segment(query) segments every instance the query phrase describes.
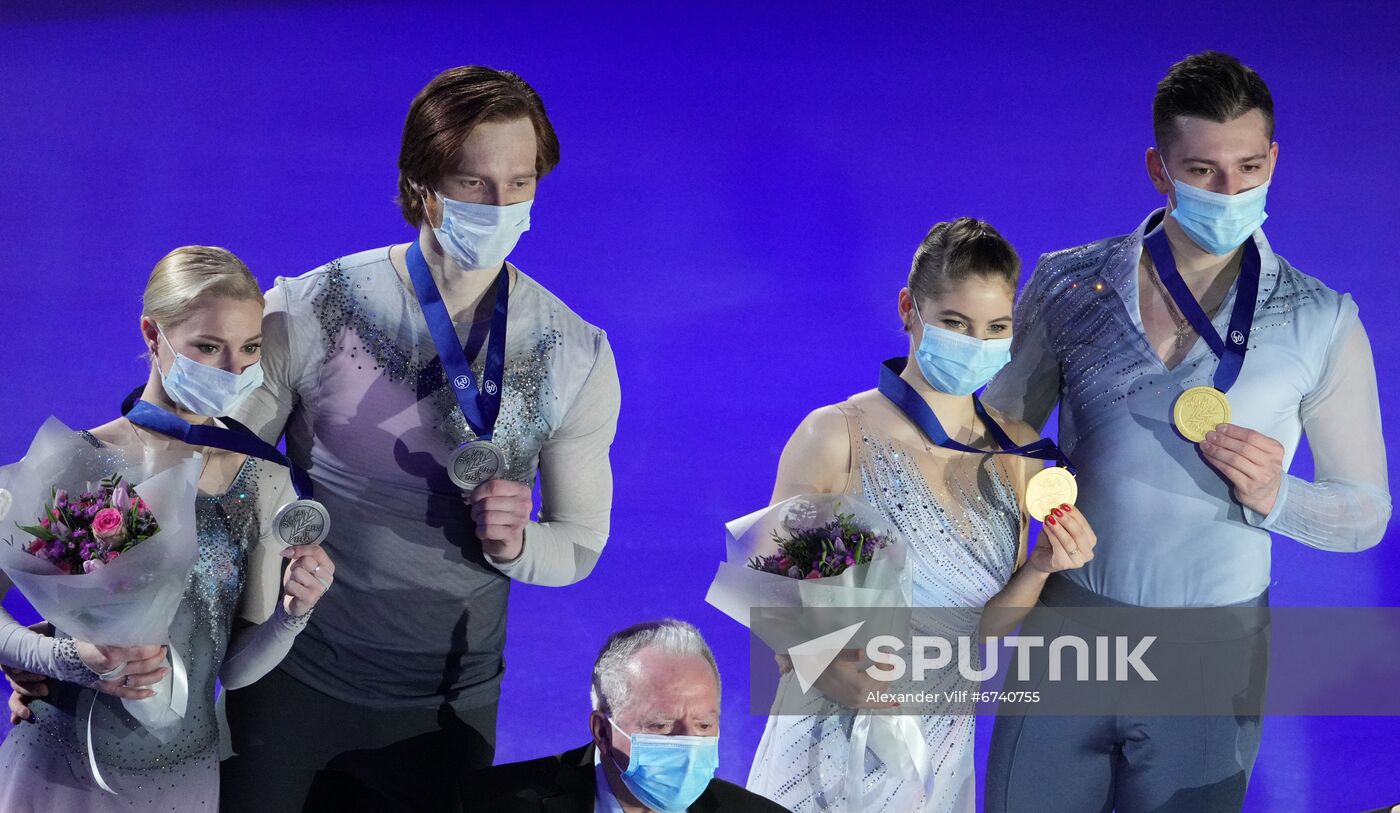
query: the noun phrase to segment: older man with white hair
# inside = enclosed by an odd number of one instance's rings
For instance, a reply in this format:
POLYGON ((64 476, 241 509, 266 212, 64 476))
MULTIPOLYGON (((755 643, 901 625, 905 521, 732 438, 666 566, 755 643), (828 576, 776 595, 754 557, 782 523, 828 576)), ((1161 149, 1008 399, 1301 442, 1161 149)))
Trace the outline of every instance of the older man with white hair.
POLYGON ((711 650, 693 625, 673 619, 638 624, 612 635, 599 654, 593 669, 589 725, 592 743, 561 755, 499 766, 478 773, 460 784, 461 810, 569 813, 681 813, 782 813, 785 808, 714 776, 718 761, 720 678, 711 650))

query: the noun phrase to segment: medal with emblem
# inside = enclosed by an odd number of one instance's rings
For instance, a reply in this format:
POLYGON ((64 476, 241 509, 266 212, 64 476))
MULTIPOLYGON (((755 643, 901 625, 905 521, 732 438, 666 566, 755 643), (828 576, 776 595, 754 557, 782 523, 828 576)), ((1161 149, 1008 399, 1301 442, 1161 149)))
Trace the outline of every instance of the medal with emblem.
POLYGON ((1025 493, 1025 505, 1030 516, 1041 521, 1056 508, 1062 505, 1074 505, 1077 498, 1077 483, 1074 475, 1062 466, 1052 466, 1041 469, 1028 481, 1025 493))
POLYGON ((460 448, 453 454, 448 468, 450 478, 459 488, 469 492, 487 481, 503 477, 506 470, 506 460, 504 451, 492 441, 476 440, 460 448))
POLYGON ((1218 424, 1231 422, 1230 404, 1227 395, 1214 387, 1198 386, 1187 390, 1179 396, 1173 407, 1173 422, 1178 432, 1185 438, 1194 443, 1199 443, 1204 440, 1207 433, 1214 430, 1218 424))
POLYGON ((323 504, 318 501, 310 499, 299 499, 282 506, 272 519, 272 533, 285 546, 293 546, 319 544, 328 536, 330 525, 329 513, 323 504))
POLYGON ((997 422, 976 396, 972 397, 974 410, 996 445, 995 449, 976 448, 952 439, 943 428, 937 416, 923 398, 899 376, 906 366, 905 360, 896 358, 887 361, 882 365, 878 390, 914 423, 929 441, 940 447, 977 455, 994 454, 1011 454, 1034 459, 1055 461, 1056 465, 1044 468, 1031 477, 1026 486, 1024 501, 1028 514, 1040 521, 1062 504, 1074 505, 1078 491, 1073 464, 1051 439, 1044 438, 1025 444, 1017 444, 997 422))
POLYGON ((502 446, 492 440, 503 397, 508 316, 509 274, 504 264, 496 279, 496 294, 480 386, 476 381, 435 282, 419 245, 416 241, 409 248, 406 257, 410 278, 447 379, 464 420, 477 438, 457 449, 448 460, 447 469, 450 480, 464 491, 471 492, 483 483, 505 476, 507 460, 502 446))
POLYGON ((330 527, 329 512, 323 504, 313 499, 313 485, 309 474, 273 445, 259 438, 248 428, 229 418, 223 418, 230 428, 208 425, 193 425, 167 410, 145 401, 137 401, 125 416, 133 425, 179 439, 189 444, 234 452, 287 467, 297 499, 284 505, 276 511, 271 522, 271 532, 284 546, 317 545, 327 537, 330 527))
POLYGON ((1159 225, 1144 236, 1143 244, 1151 259, 1165 293, 1194 330, 1203 338, 1219 361, 1209 386, 1197 386, 1187 389, 1178 396, 1172 407, 1172 422, 1179 435, 1193 443, 1199 443, 1220 424, 1232 422, 1231 408, 1227 393, 1238 379, 1246 357, 1259 291, 1261 261, 1259 249, 1254 239, 1248 239, 1242 244, 1236 298, 1226 330, 1223 337, 1179 274, 1166 232, 1159 225))

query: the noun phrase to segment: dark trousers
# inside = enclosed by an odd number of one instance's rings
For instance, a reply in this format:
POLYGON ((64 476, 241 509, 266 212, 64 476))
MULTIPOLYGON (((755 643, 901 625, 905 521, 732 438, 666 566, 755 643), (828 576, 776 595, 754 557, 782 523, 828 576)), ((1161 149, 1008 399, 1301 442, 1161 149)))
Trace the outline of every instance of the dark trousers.
MULTIPOLYGON (((986 813, 1109 813, 1236 813, 1240 810, 1261 739, 1261 717, 1253 715, 1175 716, 1139 714, 1052 716, 999 714, 994 725, 988 757, 984 800, 986 813)), ((1191 644, 1186 656, 1204 658, 1238 658, 1243 648, 1247 663, 1265 664, 1244 679, 1256 685, 1266 674, 1267 634, 1242 641, 1191 644)), ((1042 596, 1043 605, 1069 607, 1109 607, 1117 603, 1086 591, 1061 577, 1053 576, 1042 596)), ((1059 634, 1094 634, 1053 613, 1038 611, 1030 616, 1020 634, 1051 639, 1059 634)), ((1032 686, 1014 686, 1008 678, 1006 689, 1046 687, 1043 674, 1033 675, 1032 686)), ((1239 688, 1205 686, 1202 690, 1232 694, 1239 688)), ((1240 606, 1267 606, 1266 595, 1240 606)))
POLYGON ((464 709, 445 704, 436 708, 380 709, 342 702, 312 689, 277 669, 251 686, 228 693, 226 703, 235 757, 222 762, 220 803, 223 813, 312 813, 323 811, 390 810, 438 811, 455 809, 455 778, 463 772, 489 767, 494 757, 497 705, 464 709))

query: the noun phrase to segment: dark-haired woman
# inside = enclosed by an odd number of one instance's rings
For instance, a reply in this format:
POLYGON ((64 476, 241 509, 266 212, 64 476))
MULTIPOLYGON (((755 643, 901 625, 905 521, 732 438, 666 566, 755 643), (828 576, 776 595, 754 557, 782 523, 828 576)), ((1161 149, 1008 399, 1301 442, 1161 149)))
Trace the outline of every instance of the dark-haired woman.
MULTIPOLYGON (((1094 533, 1078 512, 1065 503, 1043 518, 1045 533, 1028 558, 1025 486, 1042 462, 1012 455, 994 455, 996 430, 978 416, 973 396, 1009 359, 1013 303, 1020 266, 1015 250, 989 224, 968 218, 935 225, 916 252, 906 287, 899 292, 898 313, 910 338, 906 358, 889 362, 880 387, 812 412, 797 429, 783 452, 772 499, 775 503, 801 493, 848 493, 860 496, 887 515, 909 541, 915 607, 955 608, 936 617, 964 623, 965 628, 936 630, 943 636, 968 635, 977 627, 977 612, 985 606, 1031 607, 1050 572, 1081 566, 1093 556, 1094 533), (988 453, 967 452, 943 446, 897 403, 901 396, 920 400, 930 408, 950 441, 988 453)), ((842 655, 824 672, 802 712, 771 716, 756 754, 747 786, 795 811, 973 811, 975 798, 973 755, 974 716, 944 714, 872 715, 859 712, 893 705, 870 700, 890 686, 869 678, 856 658, 842 655)), ((1028 425, 990 417, 1018 445, 1038 439, 1028 425)), ((779 691, 801 696, 793 672, 786 673, 779 691)))

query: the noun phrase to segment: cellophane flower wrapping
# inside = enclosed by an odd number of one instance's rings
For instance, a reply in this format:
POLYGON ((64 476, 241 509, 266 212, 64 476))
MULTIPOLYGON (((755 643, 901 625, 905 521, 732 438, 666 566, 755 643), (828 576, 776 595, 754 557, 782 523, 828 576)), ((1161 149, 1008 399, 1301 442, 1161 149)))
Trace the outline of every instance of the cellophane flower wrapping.
MULTIPOLYGON (((9 494, 8 514, 0 518, 0 567, 38 613, 65 634, 97 644, 127 646, 168 643, 170 626, 184 594, 198 551, 195 509, 200 463, 199 457, 151 457, 135 462, 111 447, 96 447, 85 437, 50 417, 36 434, 24 458, 0 469, 0 488, 9 494), (37 523, 56 488, 78 495, 115 474, 123 477, 146 503, 160 530, 102 567, 86 573, 67 573, 26 549, 35 538, 18 527, 37 523)), ((183 714, 183 708, 172 708, 172 696, 179 696, 174 669, 156 689, 155 698, 124 702, 130 712, 155 732, 183 714)))
POLYGON ((757 634, 775 651, 784 652, 792 645, 828 632, 845 616, 853 622, 869 618, 868 607, 909 608, 911 600, 911 578, 907 565, 908 543, 893 524, 862 498, 847 494, 802 494, 727 523, 726 560, 721 563, 705 600, 757 634), (839 566, 839 572, 829 576, 795 570, 782 574, 761 570, 756 567, 781 555, 780 542, 821 529, 853 526, 866 538, 878 538, 881 543, 864 563, 839 566), (779 623, 765 623, 755 630, 752 613, 756 608, 824 609, 810 626, 801 622, 799 614, 783 613, 779 623))

